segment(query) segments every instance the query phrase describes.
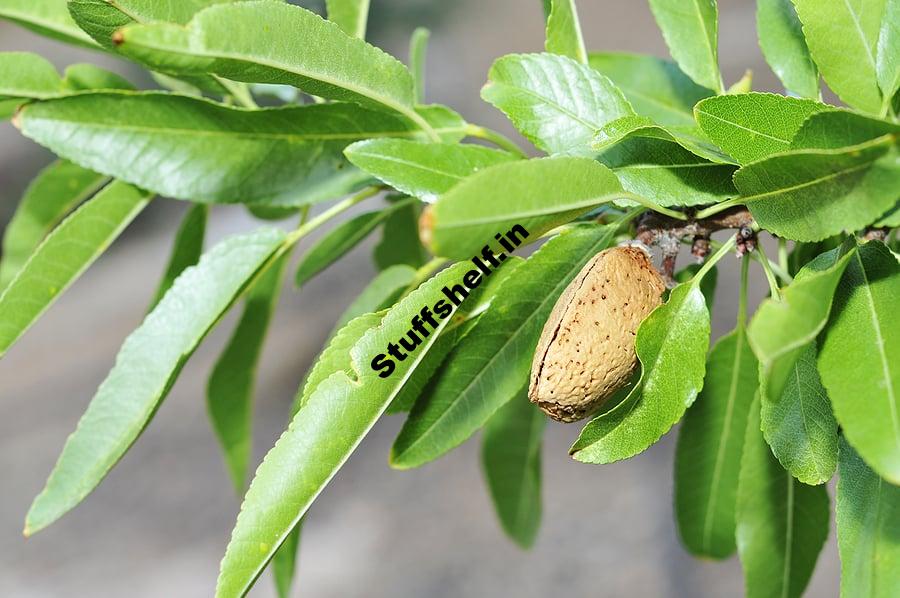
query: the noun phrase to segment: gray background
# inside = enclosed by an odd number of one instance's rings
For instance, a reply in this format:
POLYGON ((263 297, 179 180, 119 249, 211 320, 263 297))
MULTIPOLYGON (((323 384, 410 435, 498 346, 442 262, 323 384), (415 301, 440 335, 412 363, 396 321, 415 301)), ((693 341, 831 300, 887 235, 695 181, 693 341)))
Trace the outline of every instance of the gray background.
MULTIPOLYGON (((127 334, 138 325, 168 254, 182 203, 158 199, 0 363, 0 596, 192 597, 212 595, 217 571, 238 507, 204 411, 205 379, 229 332, 233 316, 206 340, 189 363, 147 432, 85 504, 36 537, 24 541, 21 535, 23 516, 127 334)), ((736 557, 722 563, 694 560, 679 547, 671 511, 673 432, 647 452, 624 463, 601 467, 576 464, 565 455, 580 426, 548 425, 544 454, 544 523, 534 550, 522 553, 504 538, 495 520, 479 471, 477 439, 419 471, 395 472, 386 467, 387 451, 402 421, 391 417, 381 422, 313 506, 304 533, 295 594, 309 597, 446 596, 730 596, 742 594, 742 575, 736 557)), ((428 65, 428 100, 448 103, 473 121, 513 133, 503 116, 478 99, 491 60, 506 53, 540 51, 544 42, 542 16, 538 0, 373 1, 372 40, 400 58, 406 55, 406 39, 417 23, 434 30, 428 65)), ((259 459, 280 433, 296 388, 338 315, 373 274, 368 244, 310 283, 301 293, 287 287, 268 340, 259 376, 254 445, 259 459)), ((665 54, 666 49, 643 0, 583 0, 578 4, 590 48, 665 54)), ((753 1, 720 0, 721 61, 728 84, 752 67, 757 89, 779 89, 756 47, 753 1)), ((29 180, 52 156, 0 123, 0 219, 8 217, 29 180)), ((145 85, 150 83, 123 61, 47 41, 0 22, 0 50, 36 50, 61 67, 80 60, 101 63, 145 85)), ((722 272, 713 325, 717 336, 732 327, 736 311, 736 262, 729 260, 722 272)), ((837 596, 838 566, 833 529, 807 595, 837 596)), ((207 243, 255 226, 239 208, 216 208, 207 243)), ((251 595, 274 596, 270 576, 264 575, 251 595)), ((755 270, 753 296, 758 301, 763 289, 755 270)))

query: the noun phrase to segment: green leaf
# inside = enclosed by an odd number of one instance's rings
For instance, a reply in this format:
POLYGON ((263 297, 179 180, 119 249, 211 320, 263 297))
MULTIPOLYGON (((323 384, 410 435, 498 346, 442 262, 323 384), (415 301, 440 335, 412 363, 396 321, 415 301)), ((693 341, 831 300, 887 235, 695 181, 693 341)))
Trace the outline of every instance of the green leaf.
POLYGON ((788 598, 800 598, 814 570, 818 555, 828 535, 829 521, 829 500, 825 487, 801 484, 785 471, 773 456, 760 431, 759 401, 755 401, 751 410, 747 428, 739 480, 736 511, 737 517, 736 537, 738 550, 744 571, 747 598, 769 598, 773 596, 788 598))
POLYGON ((841 564, 841 596, 863 596, 873 598, 890 598, 900 586, 900 544, 896 541, 900 532, 900 488, 889 484, 870 469, 842 436, 840 446, 839 480, 837 485, 836 512, 837 535, 841 564))
POLYGON ((398 265, 406 265, 418 268, 425 264, 427 256, 419 238, 418 229, 418 222, 421 212, 420 205, 416 202, 410 202, 392 211, 385 220, 382 226, 381 238, 373 252, 374 261, 379 271, 398 265))
POLYGON ((289 598, 294 577, 301 533, 302 521, 292 531, 273 557, 272 562, 272 569, 276 587, 279 598, 289 598))
POLYGON ((591 53, 589 59, 590 66, 610 79, 624 94, 638 115, 648 117, 660 125, 694 128, 696 124, 693 115, 693 107, 697 102, 713 94, 710 90, 695 83, 672 62, 648 55, 621 53, 591 53))
MULTIPOLYGON (((718 266, 713 266, 703 277, 700 282, 700 289, 704 296, 708 312, 712 315, 715 301, 715 297, 718 278, 718 266)), ((674 278, 677 283, 686 283, 691 281, 699 272, 703 264, 698 264, 694 263, 687 266, 675 274, 674 278)))
POLYGON ((683 71, 698 84, 722 94, 724 87, 718 65, 718 14, 715 0, 650 0, 650 6, 657 23, 663 34, 671 55, 678 63, 683 71))
POLYGON ((340 224, 321 237, 302 257, 296 272, 295 282, 298 287, 302 286, 317 274, 325 269, 351 250, 362 241, 395 210, 414 201, 409 199, 407 202, 395 204, 384 209, 360 214, 340 224))
POLYGON ((252 405, 256 371, 269 325, 277 303, 287 258, 286 254, 279 258, 252 284, 245 301, 244 310, 232 335, 215 365, 207 384, 207 406, 213 428, 224 452, 227 467, 238 496, 244 492, 247 477, 247 472, 252 450, 252 405))
POLYGON ((761 395, 766 403, 774 404, 780 400, 792 379, 796 376, 795 367, 810 343, 814 342, 827 323, 832 307, 832 299, 836 288, 855 251, 842 246, 820 256, 801 270, 794 282, 783 291, 781 300, 768 299, 759 307, 748 328, 748 340, 760 364, 761 395))
POLYGON ((748 413, 757 389, 757 362, 746 340, 746 332, 742 325, 720 339, 715 345, 707 360, 705 384, 696 402, 687 412, 678 436, 675 463, 675 510, 681 539, 690 552, 696 555, 720 559, 730 556, 735 550, 735 502, 748 413))
POLYGON ((201 99, 155 92, 145 93, 106 93, 86 94, 29 105, 20 112, 20 127, 23 134, 74 162, 169 197, 208 203, 232 202, 301 205, 332 198, 335 180, 358 182, 369 178, 348 166, 341 153, 347 143, 374 136, 414 137, 417 133, 404 119, 346 104, 312 105, 250 111, 228 107, 201 99))
POLYGON ((372 139, 358 142, 346 148, 344 153, 352 164, 398 190, 428 202, 432 202, 467 177, 489 166, 514 160, 515 156, 506 152, 475 145, 432 143, 395 139, 372 139))
POLYGON ((827 0, 793 0, 812 56, 829 86, 846 104, 867 112, 878 114, 882 108, 882 99, 876 76, 876 48, 882 21, 885 11, 886 0, 845 0, 837 3, 827 0))
POLYGON ((861 144, 890 134, 900 139, 900 125, 847 110, 839 110, 835 109, 813 114, 804 121, 792 140, 790 148, 794 150, 811 149, 840 149, 848 146, 861 144))
POLYGON ((64 161, 58 161, 45 168, 29 186, 4 232, 0 270, 0 291, 6 288, 42 241, 70 211, 97 192, 109 180, 103 176, 64 161))
POLYGON ((818 70, 810 55, 802 30, 800 21, 790 0, 757 0, 757 28, 760 46, 767 62, 783 84, 786 89, 797 95, 811 99, 819 99, 818 70))
POLYGON ((367 26, 370 0, 326 0, 326 4, 328 19, 340 26, 342 30, 350 36, 365 39, 367 26))
POLYGON ((186 269, 197 264, 202 254, 209 209, 205 204, 195 204, 188 209, 176 233, 173 249, 168 262, 162 279, 159 284, 150 308, 151 311, 168 291, 176 279, 186 269))
POLYGON ((839 422, 847 439, 873 469, 891 483, 900 484, 900 336, 900 320, 897 316, 897 299, 900 295, 900 264, 883 243, 873 241, 862 245, 852 257, 837 290, 834 307, 819 353, 819 371, 839 422))
POLYGON ((399 299, 403 292, 415 281, 417 272, 414 268, 406 265, 393 265, 381 271, 352 302, 339 318, 335 326, 335 332, 342 328, 352 320, 367 313, 377 313, 392 306, 399 299))
POLYGON ((735 160, 717 148, 698 127, 678 127, 674 126, 662 127, 653 123, 648 117, 640 116, 627 116, 611 122, 606 125, 596 133, 592 141, 592 148, 596 151, 601 151, 617 144, 632 137, 658 139, 674 143, 697 156, 719 164, 736 164, 735 160))
POLYGON ((425 71, 428 43, 431 35, 429 30, 423 27, 418 27, 414 31, 411 37, 409 55, 409 67, 414 79, 415 85, 415 99, 417 103, 423 103, 425 96, 425 71))
POLYGON ((627 196, 613 172, 596 161, 583 158, 558 157, 510 162, 489 167, 479 171, 451 189, 433 205, 432 251, 437 255, 466 259, 478 252, 498 234, 504 234, 517 224, 528 232, 527 241, 536 241, 539 235, 584 213, 602 203, 627 196))
POLYGON ((900 0, 886 0, 885 11, 882 21, 877 45, 876 62, 876 72, 883 99, 881 114, 885 115, 889 111, 891 100, 900 88, 900 0))
POLYGON ((54 66, 48 61, 39 55, 28 52, 1 52, 0 57, 0 99, 20 98, 25 99, 44 99, 57 97, 61 95, 62 81, 54 66))
MULTIPOLYGON (((705 160, 669 141, 645 137, 631 137, 619 143, 599 155, 597 159, 613 171, 625 190, 651 200, 660 206, 691 206, 717 203, 736 196, 737 192, 732 182, 732 176, 736 168, 730 165, 716 163, 705 160)), ((631 201, 621 201, 626 205, 636 205, 631 201)))
POLYGON ((767 93, 750 93, 746 94, 719 96, 701 101, 695 108, 696 120, 708 137, 722 149, 743 165, 789 149, 794 136, 809 116, 827 108, 822 104, 808 100, 767 93))
POLYGON ((119 28, 135 23, 153 23, 157 22, 185 24, 199 11, 215 4, 232 2, 235 0, 69 0, 68 5, 69 11, 77 24, 95 40, 110 51, 116 48, 112 37, 119 28))
POLYGON ((831 479, 837 466, 838 450, 838 427, 828 398, 816 368, 816 351, 814 343, 810 343, 801 352, 785 385, 781 396, 771 400, 763 398, 761 402, 762 431, 774 454, 785 469, 801 482, 813 485, 824 483, 831 479))
POLYGON ((842 232, 858 230, 874 222, 897 202, 900 185, 900 154, 893 136, 886 136, 862 144, 834 150, 805 150, 776 155, 741 168, 734 176, 734 182, 744 201, 761 227, 772 233, 792 240, 817 241, 842 232))
POLYGON ((487 85, 481 91, 482 98, 504 112, 519 131, 540 149, 551 154, 593 155, 590 145, 595 131, 614 119, 633 114, 633 110, 626 99, 610 80, 596 71, 567 57, 551 54, 515 54, 505 56, 495 61, 489 72, 487 85))
POLYGON ((560 295, 589 259, 612 243, 616 233, 615 225, 565 233, 550 240, 503 282, 490 307, 453 350, 422 400, 416 402, 391 451, 390 464, 396 468, 405 469, 419 466, 439 457, 463 442, 488 421, 495 412, 519 393, 527 383, 533 354, 544 325, 560 295))
POLYGON ((261 229, 255 232, 226 239, 203 257, 198 265, 189 269, 176 281, 171 290, 124 343, 116 359, 116 364, 98 390, 74 432, 68 439, 60 457, 43 490, 34 501, 26 519, 25 534, 30 535, 49 525, 81 502, 103 479, 139 436, 159 406, 181 368, 199 343, 241 292, 284 242, 284 233, 271 229, 261 229))
POLYGON ((574 0, 551 0, 551 11, 547 18, 546 37, 546 52, 567 56, 583 64, 587 64, 588 57, 574 0))
POLYGON ((94 42, 73 20, 69 12, 66 0, 0 0, 0 18, 7 20, 39 34, 61 41, 90 48, 98 48, 94 42))
POLYGON ((569 452, 580 462, 604 464, 630 458, 647 449, 669 431, 694 401, 703 386, 706 354, 709 346, 710 320, 703 295, 699 289, 698 280, 694 283, 680 285, 672 291, 667 302, 652 312, 642 323, 638 330, 635 349, 642 368, 639 382, 625 402, 591 420, 583 429, 569 452))
POLYGON ((147 204, 149 197, 146 193, 123 183, 113 182, 69 216, 44 239, 0 296, 0 357, 4 354, 16 341, 55 301, 109 246, 147 204))
POLYGON ((387 54, 362 40, 348 35, 338 26, 305 9, 280 2, 262 1, 225 4, 211 7, 198 13, 186 27, 165 24, 133 25, 117 32, 118 51, 159 69, 187 74, 212 73, 235 81, 292 85, 310 94, 324 98, 356 102, 397 111, 424 129, 429 130, 429 124, 413 109, 415 97, 413 78, 406 66, 387 54), (297 39, 305 40, 302 53, 297 51, 297 39))
POLYGON ((94 90, 136 90, 135 86, 120 75, 88 63, 79 63, 68 66, 65 70, 62 82, 64 89, 72 92, 94 90))
POLYGON ((450 318, 442 320, 437 328, 407 360, 396 363, 396 371, 385 379, 370 367, 370 361, 409 330, 411 317, 441 297, 440 289, 447 284, 457 284, 468 265, 460 264, 443 271, 409 295, 389 311, 380 325, 369 330, 350 349, 351 361, 350 372, 336 371, 319 383, 292 421, 289 427, 265 458, 249 488, 222 564, 216 592, 217 597, 241 596, 245 594, 317 496, 345 462, 382 414, 405 381, 415 369, 450 318))
POLYGON ((531 404, 523 391, 493 415, 485 427, 482 446, 482 463, 492 500, 504 531, 521 547, 528 548, 533 545, 541 521, 541 447, 546 418, 537 407, 531 404))

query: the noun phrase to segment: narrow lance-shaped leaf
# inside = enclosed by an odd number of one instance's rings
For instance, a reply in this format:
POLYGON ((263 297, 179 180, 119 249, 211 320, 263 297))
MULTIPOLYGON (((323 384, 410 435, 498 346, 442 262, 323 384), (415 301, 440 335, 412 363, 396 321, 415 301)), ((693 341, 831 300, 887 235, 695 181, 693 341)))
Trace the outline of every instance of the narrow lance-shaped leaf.
POLYGON ((800 21, 790 0, 757 0, 757 27, 759 43, 766 60, 787 90, 806 98, 815 99, 819 98, 818 70, 810 55, 802 30, 800 21))
POLYGON ((203 204, 195 204, 189 208, 182 221, 176 234, 172 251, 164 273, 150 307, 151 311, 168 291, 176 279, 184 270, 198 262, 202 254, 209 208, 203 204))
POLYGON ((588 58, 578 16, 575 0, 552 0, 550 13, 547 19, 546 36, 546 51, 552 53, 567 56, 583 64, 587 64, 588 58))
POLYGON ((885 11, 886 0, 860 0, 833 2, 826 0, 793 0, 811 53, 829 87, 847 104, 864 111, 877 114, 882 109, 882 98, 879 90, 876 72, 876 48, 882 21, 885 11))
POLYGON ((238 495, 242 494, 247 480, 247 471, 252 449, 252 407, 255 375, 262 349, 281 288, 282 278, 288 253, 276 260, 253 284, 247 295, 243 312, 229 341, 214 367, 207 386, 207 406, 213 428, 224 452, 227 468, 238 495))
POLYGON ((491 417, 485 428, 482 447, 482 463, 492 500, 504 531, 521 547, 528 548, 533 544, 541 522, 541 448, 546 419, 542 412, 529 402, 524 390, 491 417))
POLYGON ((430 382, 429 391, 413 408, 391 450, 390 464, 396 468, 405 469, 419 466, 439 457, 468 439, 501 407, 519 393, 527 383, 533 354, 544 325, 561 293, 589 259, 612 243, 615 237, 616 226, 565 233, 547 242, 507 279, 503 281, 491 306, 450 354, 438 375, 430 382))
POLYGON ((425 264, 428 257, 419 237, 418 228, 418 223, 421 212, 421 206, 416 202, 407 204, 394 210, 387 217, 381 227, 381 237, 373 252, 373 256, 376 267, 381 271, 398 265, 406 265, 417 269, 425 264))
POLYGON ((515 160, 515 156, 506 152, 475 145, 459 144, 442 144, 396 139, 372 139, 355 143, 346 148, 345 154, 351 163, 399 191, 419 198, 427 202, 433 202, 441 195, 472 174, 492 165, 515 160))
POLYGON ((801 484, 785 471, 771 453, 760 431, 759 400, 752 405, 748 422, 741 466, 737 500, 737 546, 744 572, 747 598, 769 598, 773 596, 788 598, 799 598, 808 584, 821 549, 828 535, 829 521, 829 500, 825 487, 801 484))
POLYGON ((709 344, 710 320, 704 297, 699 289, 700 279, 695 278, 694 282, 680 285, 672 291, 667 302, 652 312, 642 323, 638 330, 635 349, 642 368, 640 379, 628 398, 614 408, 596 417, 584 427, 570 451, 576 460, 589 463, 609 463, 629 458, 645 450, 660 439, 683 415, 685 411, 694 401, 703 386, 705 371, 705 359, 709 344))
POLYGON ((900 88, 900 0, 886 0, 885 10, 881 25, 877 46, 876 57, 876 67, 877 77, 882 94, 883 102, 881 113, 884 117, 890 109, 891 100, 900 88))
POLYGON ((125 78, 115 73, 88 63, 78 63, 69 66, 65 70, 62 84, 64 89, 72 92, 92 90, 136 90, 135 86, 125 78))
POLYGON ((425 97, 426 63, 428 44, 430 37, 430 31, 423 27, 417 27, 411 36, 409 54, 409 67, 414 79, 415 89, 415 99, 416 103, 423 103, 425 97))
POLYGON ((796 280, 784 290, 781 300, 768 299, 758 309, 750 324, 748 331, 749 342, 760 363, 760 374, 762 400, 773 404, 780 399, 791 379, 795 376, 795 364, 826 325, 832 306, 832 299, 836 288, 855 251, 844 246, 823 254, 808 264, 798 275, 796 280))
POLYGON ((282 2, 258 1, 226 4, 211 7, 198 13, 186 27, 164 24, 132 25, 115 33, 119 51, 155 67, 182 73, 213 73, 232 80, 247 82, 292 85, 312 95, 330 99, 351 101, 397 111, 427 131, 431 127, 413 108, 415 97, 414 82, 410 71, 398 60, 360 39, 350 36, 338 26, 305 9, 282 2), (308 40, 302 52, 296 52, 296 39, 308 40))
POLYGON ((761 405, 762 431, 774 454, 785 469, 801 482, 813 485, 824 483, 831 479, 837 466, 838 450, 838 428, 828 397, 822 384, 816 366, 816 352, 814 342, 803 349, 795 363, 781 395, 773 400, 762 398, 761 405))
POLYGON ((241 292, 284 242, 285 233, 271 229, 261 229, 255 232, 226 239, 205 255, 198 264, 179 277, 169 292, 138 328, 125 341, 116 359, 116 364, 98 390, 74 432, 68 439, 44 489, 33 502, 26 519, 25 534, 29 535, 43 529, 80 503, 102 480, 140 435, 166 395, 178 373, 199 343, 241 292))
POLYGON ((65 161, 58 161, 45 168, 29 186, 4 232, 2 256, 0 263, 0 292, 7 286, 41 242, 69 212, 95 193, 108 181, 108 178, 65 161))
POLYGON ((328 19, 338 25, 350 36, 365 39, 368 19, 370 0, 326 0, 326 6, 328 19))
POLYGON ((44 99, 58 97, 62 91, 62 81, 55 67, 45 59, 39 55, 27 52, 1 52, 0 57, 0 100, 13 99, 44 99))
POLYGON ((672 56, 678 63, 683 71, 687 74, 698 84, 722 94, 724 87, 718 65, 718 14, 715 0, 650 0, 650 6, 672 56))
POLYGON ((490 69, 487 85, 481 91, 482 98, 504 112, 516 128, 540 149, 548 153, 592 156, 590 145, 594 133, 608 122, 633 114, 633 110, 623 95, 608 78, 587 66, 567 57, 553 54, 520 54, 506 56, 497 60, 490 69))
POLYGON ((481 250, 485 242, 518 226, 528 231, 527 242, 537 240, 539 235, 584 213, 604 202, 628 196, 611 170, 592 159, 561 157, 512 162, 491 166, 472 175, 443 195, 434 206, 431 218, 431 243, 433 252, 437 255, 467 259, 481 250))
POLYGON ((468 266, 461 263, 442 272, 413 292, 389 311, 380 325, 369 330, 350 349, 351 361, 350 372, 336 371, 319 383, 292 421, 289 427, 265 458, 249 488, 222 564, 216 592, 219 597, 243 596, 318 495, 349 457, 382 414, 405 381, 412 373, 449 319, 445 317, 407 360, 397 362, 392 375, 381 377, 369 363, 386 351, 386 346, 407 334, 413 316, 442 297, 440 290, 445 285, 457 283, 468 266))
POLYGON ((609 78, 624 94, 638 115, 648 117, 660 125, 692 128, 696 127, 693 115, 693 107, 697 102, 712 95, 711 90, 698 85, 673 63, 653 56, 637 54, 604 52, 590 54, 589 63, 591 67, 609 78))
POLYGON ((900 586, 900 544, 896 541, 900 533, 900 488, 889 483, 877 475, 842 437, 840 444, 839 480, 837 485, 836 512, 837 535, 841 564, 841 596, 864 596, 872 598, 891 598, 900 586))
POLYGON ((73 20, 69 12, 66 0, 0 0, 0 18, 8 20, 41 35, 68 43, 90 48, 98 48, 95 43, 73 20))
POLYGON ((900 185, 900 155, 893 134, 864 143, 840 149, 795 151, 770 157, 743 167, 734 176, 735 185, 760 226, 772 233, 792 240, 817 241, 839 233, 856 231, 874 222, 897 202, 900 185))
POLYGON ((812 114, 827 109, 825 105, 809 100, 788 97, 767 93, 749 93, 716 97, 703 100, 697 104, 694 111, 697 122, 709 138, 730 155, 737 159, 742 165, 789 149, 793 138, 805 120, 812 114))
POLYGON ((303 285, 317 274, 329 266, 351 250, 368 236, 381 223, 394 211, 414 201, 407 200, 402 203, 397 203, 384 209, 360 214, 340 224, 328 232, 313 245, 302 258, 298 267, 295 278, 295 282, 298 287, 303 285))
POLYGON ((289 598, 292 586, 296 568, 302 527, 302 521, 289 535, 285 541, 272 558, 272 570, 276 588, 279 598, 289 598))
MULTIPOLYGON (((346 145, 360 139, 380 136, 415 137, 418 132, 402 118, 345 104, 315 105, 251 111, 231 108, 205 100, 162 93, 119 93, 86 94, 29 105, 19 113, 18 124, 23 134, 71 161, 170 197, 200 202, 264 202, 275 205, 301 205, 330 198, 336 174, 363 180, 369 178, 348 166, 340 153, 346 145)), ((427 114, 443 118, 443 112, 428 109, 427 114)))
POLYGON ((644 116, 627 116, 611 122, 596 132, 591 144, 592 149, 598 152, 604 150, 631 138, 639 138, 658 139, 676 144, 695 155, 699 157, 718 164, 737 164, 736 160, 718 148, 710 141, 699 127, 669 126, 663 127, 654 123, 652 119, 644 116))
POLYGON ((113 182, 69 216, 41 243, 0 296, 0 355, 4 354, 15 342, 108 247, 147 204, 149 196, 144 192, 122 182, 113 182))
POLYGON ((714 558, 725 558, 735 551, 735 502, 748 413, 757 389, 757 362, 747 342, 745 324, 740 320, 736 329, 719 340, 708 357, 704 386, 697 400, 686 413, 678 438, 675 462, 675 508, 680 538, 692 554, 714 558))
POLYGON ((860 246, 851 259, 836 292, 834 308, 820 348, 818 365, 822 379, 846 438, 872 468, 889 482, 900 485, 900 353, 900 320, 897 316, 898 298, 900 294, 900 266, 894 254, 881 242, 871 241, 860 246))

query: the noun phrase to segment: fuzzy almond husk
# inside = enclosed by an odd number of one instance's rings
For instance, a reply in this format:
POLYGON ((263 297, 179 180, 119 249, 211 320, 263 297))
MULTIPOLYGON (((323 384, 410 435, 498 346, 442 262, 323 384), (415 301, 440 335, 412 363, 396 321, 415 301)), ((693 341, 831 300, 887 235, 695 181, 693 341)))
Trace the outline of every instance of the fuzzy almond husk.
POLYGON ((665 284, 644 251, 635 247, 617 247, 602 251, 589 261, 561 295, 544 327, 534 355, 528 397, 553 419, 563 422, 572 422, 585 418, 628 383, 638 364, 635 348, 636 333, 640 324, 662 301, 665 284))

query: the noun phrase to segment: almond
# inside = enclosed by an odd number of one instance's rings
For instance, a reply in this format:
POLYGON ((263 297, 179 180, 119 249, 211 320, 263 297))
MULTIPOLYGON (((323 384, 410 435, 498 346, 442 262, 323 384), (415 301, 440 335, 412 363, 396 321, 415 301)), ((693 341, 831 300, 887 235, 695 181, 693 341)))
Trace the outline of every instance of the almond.
POLYGON ((601 252, 589 261, 561 295, 544 327, 533 359, 528 397, 553 419, 564 422, 573 422, 588 416, 628 383, 638 364, 635 348, 635 337, 640 323, 661 303, 665 284, 652 265, 646 252, 636 247, 616 247, 601 252))

